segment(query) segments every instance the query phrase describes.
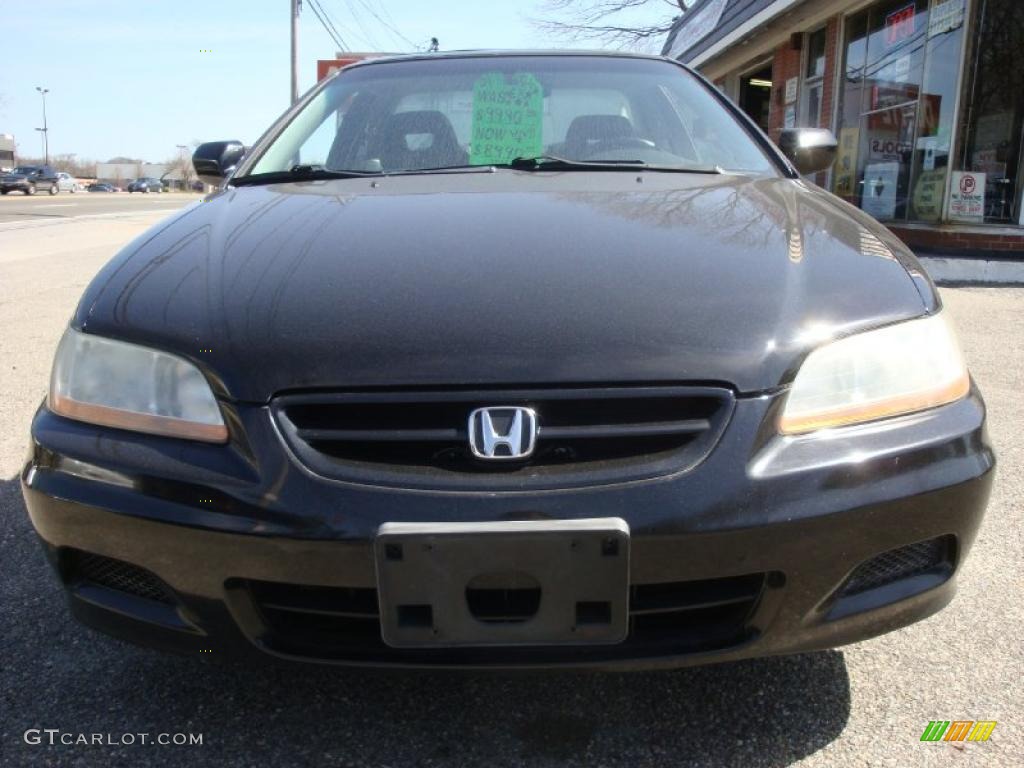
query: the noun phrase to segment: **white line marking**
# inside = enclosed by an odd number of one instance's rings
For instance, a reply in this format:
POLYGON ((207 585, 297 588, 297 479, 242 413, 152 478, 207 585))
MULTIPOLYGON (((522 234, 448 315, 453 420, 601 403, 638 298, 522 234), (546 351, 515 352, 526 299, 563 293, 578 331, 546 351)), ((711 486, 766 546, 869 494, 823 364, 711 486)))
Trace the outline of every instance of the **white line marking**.
POLYGON ((24 229, 62 225, 74 222, 78 222, 101 219, 122 219, 129 222, 138 222, 140 218, 144 218, 154 214, 158 215, 176 213, 184 208, 174 208, 172 209, 150 209, 134 212, 123 212, 96 214, 87 214, 63 217, 54 216, 45 218, 28 219, 5 222, 0 222, 0 232, 14 231, 24 229))

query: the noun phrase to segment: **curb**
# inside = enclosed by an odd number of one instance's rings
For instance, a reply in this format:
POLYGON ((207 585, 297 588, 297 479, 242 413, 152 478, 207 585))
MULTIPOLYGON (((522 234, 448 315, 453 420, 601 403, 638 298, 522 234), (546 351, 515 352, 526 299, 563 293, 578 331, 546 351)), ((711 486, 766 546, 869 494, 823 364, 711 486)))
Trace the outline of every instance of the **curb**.
POLYGON ((936 283, 944 286, 991 285, 1024 286, 1024 259, 991 259, 974 257, 966 258, 922 255, 917 257, 929 274, 936 283))

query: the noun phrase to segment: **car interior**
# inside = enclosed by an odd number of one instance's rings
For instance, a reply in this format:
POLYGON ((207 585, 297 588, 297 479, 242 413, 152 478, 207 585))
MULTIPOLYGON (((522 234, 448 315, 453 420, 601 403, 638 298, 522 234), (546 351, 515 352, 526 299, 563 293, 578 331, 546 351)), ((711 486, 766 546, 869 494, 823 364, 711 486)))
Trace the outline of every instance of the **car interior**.
MULTIPOLYGON (((327 115, 317 132, 328 132, 329 148, 315 149, 313 140, 304 145, 296 162, 336 169, 387 171, 467 166, 470 162, 469 148, 472 120, 459 105, 471 102, 471 91, 421 95, 414 101, 407 97, 357 94, 341 109, 327 115)), ((667 94, 659 93, 636 102, 617 89, 564 89, 554 97, 547 93, 544 120, 544 153, 578 161, 601 159, 618 160, 638 159, 655 164, 696 164, 700 159, 699 145, 667 94)))

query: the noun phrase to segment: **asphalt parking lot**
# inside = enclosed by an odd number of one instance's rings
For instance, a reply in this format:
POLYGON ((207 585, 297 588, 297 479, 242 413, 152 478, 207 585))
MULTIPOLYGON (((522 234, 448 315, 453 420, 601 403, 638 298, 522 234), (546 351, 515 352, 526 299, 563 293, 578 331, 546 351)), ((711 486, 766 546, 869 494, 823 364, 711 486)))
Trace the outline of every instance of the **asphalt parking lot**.
POLYGON ((507 675, 458 673, 384 674, 304 667, 241 668, 227 660, 172 657, 120 643, 78 627, 69 618, 27 519, 17 482, 32 413, 45 392, 53 350, 76 301, 90 278, 118 247, 172 209, 195 202, 196 196, 95 195, 102 203, 81 195, 0 200, 0 538, 0 708, 0 764, 7 766, 209 765, 352 766, 1007 766, 1024 764, 1024 649, 1020 629, 1024 622, 1024 405, 1019 397, 1024 375, 1024 288, 947 288, 942 295, 961 330, 969 362, 990 406, 990 431, 1001 462, 989 511, 951 606, 931 619, 893 634, 834 651, 670 672, 631 674, 564 673, 507 675), (28 729, 56 729, 69 734, 202 734, 201 746, 26 744, 28 729), (998 720, 990 742, 959 744, 919 742, 926 724, 934 720, 998 720), (43 207, 54 203, 81 205, 81 210, 43 207))
POLYGON ((42 223, 55 219, 81 218, 87 216, 103 217, 118 216, 130 212, 167 213, 200 198, 200 194, 180 193, 90 193, 83 191, 72 193, 66 191, 54 196, 40 192, 33 196, 27 196, 19 192, 12 192, 0 197, 0 223, 18 224, 26 226, 42 223))

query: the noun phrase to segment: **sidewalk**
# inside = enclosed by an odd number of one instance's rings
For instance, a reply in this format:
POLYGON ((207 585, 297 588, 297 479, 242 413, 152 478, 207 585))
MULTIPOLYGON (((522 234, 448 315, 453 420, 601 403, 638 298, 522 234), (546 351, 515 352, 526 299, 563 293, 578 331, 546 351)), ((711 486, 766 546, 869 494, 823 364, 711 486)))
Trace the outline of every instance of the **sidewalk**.
POLYGON ((993 256, 987 252, 974 255, 968 254, 955 256, 917 251, 916 254, 924 267, 935 282, 943 286, 958 285, 1024 285, 1024 258, 1014 257, 993 256))

